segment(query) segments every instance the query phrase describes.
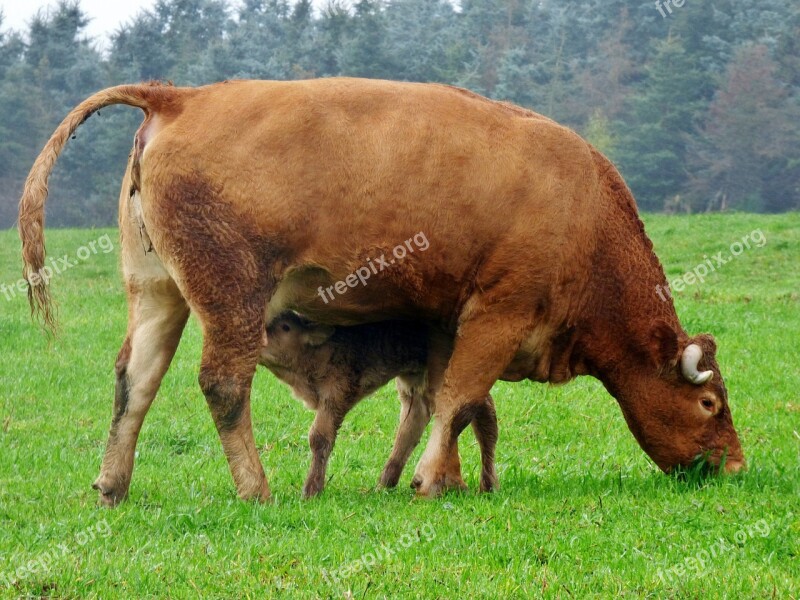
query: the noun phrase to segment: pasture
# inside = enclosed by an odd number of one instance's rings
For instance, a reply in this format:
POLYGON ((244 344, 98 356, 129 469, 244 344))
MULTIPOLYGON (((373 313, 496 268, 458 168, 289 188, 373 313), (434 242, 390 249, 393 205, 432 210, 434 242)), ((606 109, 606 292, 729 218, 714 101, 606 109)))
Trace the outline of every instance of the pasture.
POLYGON ((682 279, 675 292, 677 311, 688 333, 713 332, 736 424, 750 468, 742 475, 704 481, 663 476, 636 445, 616 404, 597 381, 585 377, 556 388, 530 382, 494 386, 500 429, 497 460, 501 489, 492 495, 476 494, 480 457, 470 429, 460 436, 464 476, 472 491, 431 501, 416 499, 408 484, 426 439, 413 455, 397 489, 381 491, 374 486, 392 445, 399 405, 392 385, 359 404, 345 422, 330 460, 328 485, 320 498, 302 502, 300 492, 310 460, 306 435, 313 416, 264 368, 257 373, 253 390, 253 419, 256 438, 275 502, 264 506, 239 501, 210 415, 197 383, 201 336, 192 319, 141 433, 129 500, 115 510, 99 509, 91 484, 97 475, 111 417, 114 360, 125 333, 126 311, 118 267, 117 230, 51 230, 47 234, 49 256, 76 263, 51 279, 62 333, 51 345, 30 319, 25 296, 11 291, 22 270, 16 231, 0 232, 0 330, 0 598, 396 598, 590 598, 798 598, 800 588, 800 213, 775 216, 733 215, 645 216, 646 227, 670 280, 682 279), (701 281, 685 275, 702 263, 716 268, 701 281), (748 235, 751 248, 733 246, 748 235))

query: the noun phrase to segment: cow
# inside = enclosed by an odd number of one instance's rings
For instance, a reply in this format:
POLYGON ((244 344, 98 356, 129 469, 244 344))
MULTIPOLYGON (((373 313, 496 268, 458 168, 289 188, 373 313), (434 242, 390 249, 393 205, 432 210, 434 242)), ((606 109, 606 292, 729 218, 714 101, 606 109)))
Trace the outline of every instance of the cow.
MULTIPOLYGON (((327 463, 339 429, 347 413, 361 400, 395 377, 401 404, 400 422, 393 449, 380 477, 380 484, 385 487, 395 487, 411 453, 418 443, 433 411, 434 388, 441 379, 441 372, 428 372, 429 357, 434 369, 443 362, 429 356, 428 343, 432 333, 423 324, 405 321, 386 321, 346 327, 334 327, 316 324, 288 310, 274 319, 267 326, 267 342, 262 350, 259 362, 290 387, 295 396, 317 413, 309 434, 309 444, 312 451, 312 464, 303 488, 303 497, 308 498, 318 495, 324 487, 327 463)), ((472 424, 482 452, 482 463, 492 469, 497 434, 497 422, 492 400, 490 396, 485 403, 488 412, 478 414, 472 424)), ((494 489, 497 475, 493 472, 482 472, 480 487, 485 491, 494 489)))
MULTIPOLYGON (((637 442, 660 469, 670 473, 702 457, 718 471, 736 472, 746 465, 710 334, 690 336, 681 326, 672 301, 656 294, 668 284, 629 189, 612 163, 573 131, 531 111, 446 85, 333 78, 301 81, 233 81, 192 88, 151 83, 113 86, 88 97, 65 116, 33 164, 20 199, 19 223, 25 279, 35 285, 44 266, 44 209, 49 175, 68 138, 95 110, 120 103, 144 110, 121 191, 122 262, 129 307, 128 330, 116 363, 116 391, 109 439, 96 486, 102 502, 112 505, 127 495, 138 431, 173 355, 190 310, 196 315, 204 334, 199 382, 214 420, 240 498, 268 501, 270 492, 253 438, 250 407, 251 381, 261 353, 267 318, 292 309, 323 325, 342 326, 396 319, 418 321, 447 331, 454 343, 435 401, 434 425, 412 481, 419 495, 432 497, 463 481, 455 455, 458 436, 481 409, 499 375, 560 384, 582 374, 597 377, 616 400, 637 442), (429 249, 412 253, 405 242, 422 231, 429 249), (373 274, 351 287, 351 276, 367 265, 373 274)), ((29 285, 30 306, 48 328, 55 326, 48 286, 29 285)))

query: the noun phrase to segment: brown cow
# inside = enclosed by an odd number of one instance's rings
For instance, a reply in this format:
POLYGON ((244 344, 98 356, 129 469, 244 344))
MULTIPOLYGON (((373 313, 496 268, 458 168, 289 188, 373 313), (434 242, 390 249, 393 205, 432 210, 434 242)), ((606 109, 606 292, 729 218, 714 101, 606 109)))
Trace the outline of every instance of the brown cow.
MULTIPOLYGON (((388 321, 345 327, 332 327, 313 323, 288 310, 271 321, 266 329, 268 342, 262 351, 259 362, 292 388, 294 395, 317 413, 309 434, 309 442, 312 452, 312 464, 303 489, 304 498, 320 494, 324 486, 327 463, 339 429, 347 413, 362 399, 396 377, 402 408, 394 447, 381 475, 380 484, 386 487, 395 487, 411 453, 418 443, 433 411, 434 386, 441 382, 441 374, 428 373, 429 353, 428 349, 429 329, 422 324, 405 321, 388 321)), ((478 414, 472 424, 481 449, 484 465, 493 468, 494 449, 497 437, 497 422, 490 396, 484 406, 490 410, 478 414)), ((496 485, 496 474, 492 471, 481 473, 481 490, 488 491, 496 485)), ((435 369, 442 362, 435 359, 430 362, 435 369)), ((462 481, 453 481, 454 486, 464 485, 462 481)), ((457 452, 452 456, 458 460, 457 452)))
MULTIPOLYGON (((21 200, 19 224, 27 280, 44 266, 43 218, 48 176, 67 139, 94 111, 111 104, 141 107, 146 117, 138 131, 121 199, 123 263, 130 308, 128 333, 117 361, 117 395, 108 446, 97 485, 103 501, 113 504, 127 493, 137 435, 146 412, 167 369, 190 308, 201 322, 204 340, 199 382, 211 409, 240 497, 266 499, 271 496, 254 442, 250 417, 250 384, 261 352, 267 302, 273 315, 291 308, 322 324, 345 325, 406 318, 434 324, 450 332, 455 342, 435 404, 434 426, 414 479, 419 494, 436 495, 461 476, 452 470, 457 437, 481 407, 493 383, 503 372, 539 381, 564 382, 578 375, 597 376, 616 399, 638 443, 665 472, 704 456, 734 472, 745 464, 710 335, 691 337, 682 329, 671 300, 662 301, 654 290, 667 286, 663 270, 646 236, 631 193, 612 164, 572 131, 529 111, 447 86, 343 78, 292 82, 236 81, 196 88, 177 88, 155 84, 118 86, 98 92, 73 109, 56 130, 31 169, 21 200), (430 249, 400 257, 397 247, 418 232, 424 232, 430 249), (374 265, 381 263, 366 285, 336 287, 366 264, 374 265), (336 299, 321 298, 318 288, 337 290, 336 299)), ((53 325, 47 286, 31 285, 31 307, 53 325)))

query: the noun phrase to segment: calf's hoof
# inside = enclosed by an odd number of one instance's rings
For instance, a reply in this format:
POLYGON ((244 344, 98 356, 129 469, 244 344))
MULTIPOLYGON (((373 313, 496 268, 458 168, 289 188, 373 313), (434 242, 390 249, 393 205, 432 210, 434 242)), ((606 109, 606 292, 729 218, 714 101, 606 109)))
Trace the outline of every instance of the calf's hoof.
POLYGON ((388 488, 393 488, 397 486, 402 472, 402 467, 393 463, 388 463, 385 467, 380 477, 379 484, 381 487, 388 488))
POLYGON ((315 481, 307 481, 304 485, 302 492, 302 497, 306 500, 314 498, 320 495, 323 490, 324 486, 323 484, 315 481))
POLYGON ((499 487, 498 480, 496 473, 487 473, 483 472, 481 476, 480 485, 480 492, 485 493, 489 493, 495 490, 499 487))
POLYGON ((104 506, 111 508, 115 507, 127 498, 128 492, 128 487, 114 481, 107 476, 101 475, 95 481, 92 485, 93 489, 98 490, 99 494, 99 503, 104 506))

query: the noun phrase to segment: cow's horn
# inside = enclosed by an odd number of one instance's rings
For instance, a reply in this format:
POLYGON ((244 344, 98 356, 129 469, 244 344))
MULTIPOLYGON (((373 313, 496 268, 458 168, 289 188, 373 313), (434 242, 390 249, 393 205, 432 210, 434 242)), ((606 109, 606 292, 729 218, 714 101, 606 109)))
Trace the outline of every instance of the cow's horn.
POLYGON ((713 371, 698 372, 698 364, 704 354, 701 347, 696 344, 690 344, 685 349, 682 355, 681 362, 681 368, 683 376, 692 383, 697 385, 701 385, 709 381, 713 376, 713 371))

